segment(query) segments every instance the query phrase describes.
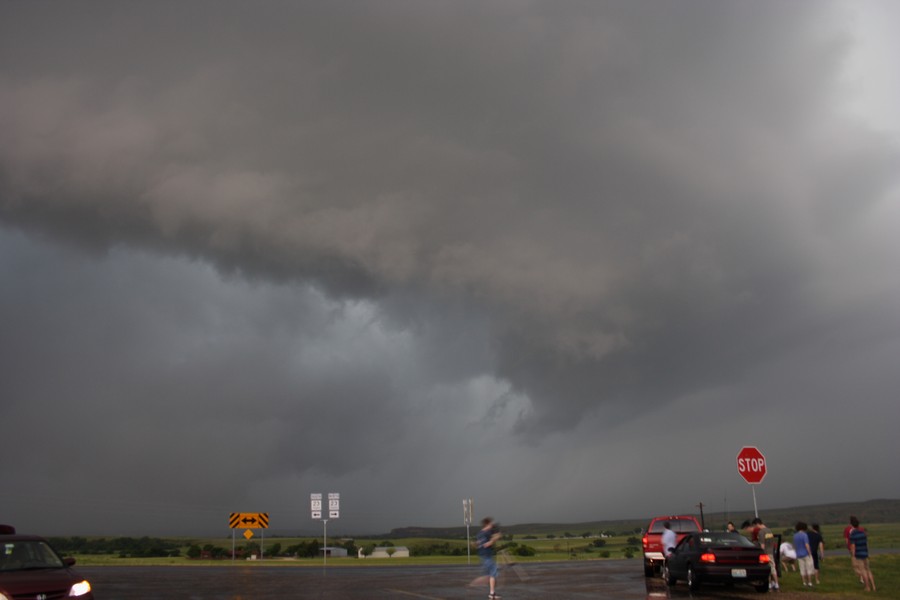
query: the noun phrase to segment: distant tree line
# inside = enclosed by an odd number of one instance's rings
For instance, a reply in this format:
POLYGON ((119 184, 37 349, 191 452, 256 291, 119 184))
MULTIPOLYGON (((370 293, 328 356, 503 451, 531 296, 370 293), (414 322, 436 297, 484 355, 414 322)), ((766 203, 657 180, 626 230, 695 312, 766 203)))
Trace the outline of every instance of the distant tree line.
POLYGON ((171 557, 180 556, 180 546, 176 541, 147 537, 135 538, 131 537, 103 538, 88 539, 84 537, 73 536, 47 538, 51 545, 61 554, 65 555, 80 554, 84 555, 113 554, 122 557, 171 557))
POLYGON ((438 543, 422 544, 415 545, 409 548, 410 556, 466 556, 467 552, 466 547, 458 544, 451 544, 448 542, 438 543))

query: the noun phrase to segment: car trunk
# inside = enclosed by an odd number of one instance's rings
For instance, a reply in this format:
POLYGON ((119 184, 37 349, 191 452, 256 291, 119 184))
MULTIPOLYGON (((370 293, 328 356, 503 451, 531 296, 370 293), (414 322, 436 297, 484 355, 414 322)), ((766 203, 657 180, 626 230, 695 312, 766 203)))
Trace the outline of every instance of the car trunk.
POLYGON ((726 566, 751 566, 760 564, 760 550, 753 548, 718 547, 709 549, 716 557, 715 564, 726 566))

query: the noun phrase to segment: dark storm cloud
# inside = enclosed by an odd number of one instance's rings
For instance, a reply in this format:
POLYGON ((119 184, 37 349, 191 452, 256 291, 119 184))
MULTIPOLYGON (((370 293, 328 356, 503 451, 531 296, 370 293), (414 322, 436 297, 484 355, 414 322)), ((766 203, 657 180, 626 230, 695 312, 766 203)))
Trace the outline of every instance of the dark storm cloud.
MULTIPOLYGON (((14 359, 5 408, 27 423, 36 418, 35 397, 54 405, 62 390, 83 388, 75 421, 113 423, 133 433, 91 439, 83 456, 117 455, 120 465, 151 473, 155 461, 202 470, 237 440, 257 448, 238 452, 225 471, 301 491, 314 475, 362 492, 374 468, 389 485, 402 485, 402 470, 381 470, 386 463, 406 463, 414 474, 453 468, 447 452, 459 434, 476 440, 460 460, 475 481, 489 481, 491 468, 471 464, 485 451, 495 466, 524 440, 541 466, 595 448, 586 424, 594 423, 613 440, 649 414, 664 416, 681 403, 737 407, 776 381, 834 380, 849 339, 861 355, 874 358, 897 340, 896 218, 897 140, 846 113, 841 72, 857 40, 841 24, 849 8, 821 3, 344 3, 251 5, 196 2, 186 6, 5 4, 0 29, 0 218, 11 254, 3 277, 18 293, 6 298, 3 354, 14 359), (140 456, 161 429, 171 441, 161 457, 140 456), (37 382, 38 365, 65 365, 58 377, 37 382), (58 240, 67 245, 42 251, 28 240, 58 240), (566 449, 557 434, 574 433, 582 443, 566 449), (772 365, 798 364, 794 380, 772 365), (29 281, 30 265, 41 265, 47 275, 29 281), (146 268, 146 290, 130 271, 146 268), (823 347, 834 348, 821 365, 815 358, 823 347)), ((897 381, 877 368, 860 389, 881 412, 897 381)), ((220 465, 201 477, 203 494, 229 495, 220 465)), ((528 469, 509 468, 509 478, 528 490, 528 469)), ((845 400, 822 384, 825 407, 845 400)), ((171 472, 146 479, 146 490, 159 488, 171 472)), ((455 494, 462 473, 437 486, 455 494)))

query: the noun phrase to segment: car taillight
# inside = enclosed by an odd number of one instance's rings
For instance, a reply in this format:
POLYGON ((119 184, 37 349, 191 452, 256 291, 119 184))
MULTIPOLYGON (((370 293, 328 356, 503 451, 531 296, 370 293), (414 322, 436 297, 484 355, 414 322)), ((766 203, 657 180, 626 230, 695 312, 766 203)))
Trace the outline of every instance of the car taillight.
POLYGON ((700 556, 700 560, 703 562, 710 563, 714 563, 716 562, 716 558, 715 554, 711 553, 705 553, 700 556))
POLYGON ((646 534, 642 539, 642 543, 645 550, 647 549, 649 545, 648 537, 646 534))
POLYGON ((759 556, 759 560, 760 564, 766 564, 770 563, 770 556, 767 554, 762 554, 759 556))

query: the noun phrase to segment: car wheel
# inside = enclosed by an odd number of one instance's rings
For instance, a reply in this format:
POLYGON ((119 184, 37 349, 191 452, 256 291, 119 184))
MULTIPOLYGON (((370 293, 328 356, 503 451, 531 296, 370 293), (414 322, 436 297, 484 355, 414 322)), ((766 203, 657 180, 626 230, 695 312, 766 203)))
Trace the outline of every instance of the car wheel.
POLYGON ((693 569, 691 565, 688 565, 687 572, 686 580, 688 586, 691 591, 695 591, 699 589, 700 585, 700 581, 693 569))
POLYGON ((663 576, 667 585, 670 586, 674 586, 677 581, 677 577, 673 576, 669 568, 667 563, 663 568, 663 576))
POLYGON ((769 590, 769 583, 764 581, 756 585, 755 586, 755 590, 759 593, 767 593, 769 590))

